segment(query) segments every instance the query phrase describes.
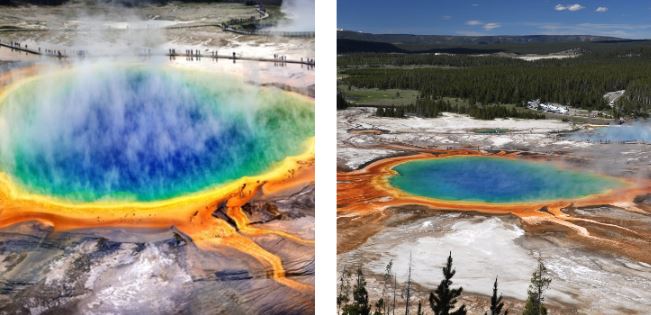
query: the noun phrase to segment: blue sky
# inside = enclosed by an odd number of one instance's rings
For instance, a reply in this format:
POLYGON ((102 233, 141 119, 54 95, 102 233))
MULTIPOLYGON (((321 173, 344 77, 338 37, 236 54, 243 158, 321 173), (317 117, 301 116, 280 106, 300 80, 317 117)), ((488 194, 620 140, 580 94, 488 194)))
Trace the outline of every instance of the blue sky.
POLYGON ((534 0, 405 0, 401 1, 379 0, 338 0, 338 27, 342 29, 378 33, 397 33, 455 35, 528 35, 535 34, 586 35, 601 35, 628 38, 651 38, 651 1, 645 0, 560 1, 534 0))

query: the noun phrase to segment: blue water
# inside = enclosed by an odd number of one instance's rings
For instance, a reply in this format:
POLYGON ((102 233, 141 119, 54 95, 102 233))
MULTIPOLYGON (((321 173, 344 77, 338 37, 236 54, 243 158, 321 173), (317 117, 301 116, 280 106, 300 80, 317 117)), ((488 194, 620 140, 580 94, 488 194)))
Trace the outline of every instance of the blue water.
POLYGON ((440 200, 497 203, 525 202, 575 198, 602 192, 620 185, 619 181, 599 176, 589 173, 565 170, 550 164, 500 158, 482 157, 450 157, 446 158, 413 161, 398 165, 393 169, 399 173, 389 179, 391 185, 408 193, 440 200))
POLYGON ((0 113, 8 126, 9 137, 3 137, 1 145, 10 149, 0 154, 0 165, 20 183, 31 191, 81 201, 92 201, 102 199, 122 199, 146 201, 164 199, 198 191, 242 177, 261 173, 286 157, 302 152, 304 141, 313 134, 313 107, 306 100, 278 91, 264 90, 241 83, 223 82, 219 76, 199 78, 182 73, 172 73, 149 69, 119 69, 95 73, 90 78, 78 73, 60 77, 54 82, 32 82, 10 96, 0 108, 0 113))

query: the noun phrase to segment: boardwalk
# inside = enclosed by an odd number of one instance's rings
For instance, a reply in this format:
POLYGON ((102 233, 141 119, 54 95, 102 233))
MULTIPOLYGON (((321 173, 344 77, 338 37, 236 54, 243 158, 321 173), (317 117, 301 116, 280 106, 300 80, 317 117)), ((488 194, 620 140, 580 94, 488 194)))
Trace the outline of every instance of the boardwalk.
MULTIPOLYGON (((167 57, 171 59, 178 57, 184 57, 190 60, 210 59, 239 60, 265 62, 270 62, 278 64, 301 64, 311 67, 315 66, 315 60, 310 58, 288 59, 284 56, 277 55, 272 58, 268 58, 251 56, 245 56, 234 54, 214 54, 218 50, 209 50, 205 56, 202 51, 190 50, 178 50, 184 52, 179 52, 175 49, 168 49, 167 53, 155 52, 149 49, 131 54, 132 56, 147 57, 167 57)), ((90 52, 85 50, 73 50, 73 56, 68 55, 67 50, 44 49, 39 47, 34 48, 25 45, 12 43, 8 41, 4 41, 0 40, 0 46, 30 54, 62 59, 65 58, 85 58, 112 57, 121 56, 118 54, 111 54, 90 52)))
MULTIPOLYGON (((265 62, 271 62, 279 64, 300 64, 310 66, 315 66, 315 62, 314 59, 304 58, 306 59, 301 58, 300 60, 293 60, 284 58, 280 58, 283 56, 278 56, 273 58, 255 57, 249 57, 238 55, 233 54, 229 55, 217 54, 211 54, 207 55, 192 53, 181 53, 171 52, 164 55, 171 58, 179 57, 183 57, 191 59, 204 59, 202 58, 210 59, 240 60, 252 61, 265 62)), ((208 53, 214 52, 217 50, 213 50, 208 53)))
POLYGON ((9 42, 0 40, 0 46, 3 47, 9 48, 13 50, 25 52, 30 54, 41 55, 43 54, 41 52, 37 50, 29 49, 28 46, 24 46, 20 45, 17 46, 13 45, 9 42))

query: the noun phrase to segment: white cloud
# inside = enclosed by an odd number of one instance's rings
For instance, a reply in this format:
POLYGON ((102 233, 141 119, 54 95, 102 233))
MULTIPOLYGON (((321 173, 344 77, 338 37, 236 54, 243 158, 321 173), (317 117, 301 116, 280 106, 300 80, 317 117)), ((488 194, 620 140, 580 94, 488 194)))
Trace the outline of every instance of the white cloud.
POLYGON ((440 17, 442 18, 440 19, 445 20, 451 20, 452 18, 452 16, 446 15, 440 17))
POLYGON ((608 11, 608 8, 607 7, 603 7, 602 6, 598 7, 595 11, 596 12, 603 13, 608 11))
POLYGON ((553 8, 557 11, 578 11, 584 9, 585 7, 577 3, 573 4, 564 5, 560 4, 558 4, 553 8))
POLYGON ((483 28, 488 31, 498 28, 501 26, 499 23, 487 23, 483 25, 483 28))
POLYGON ((542 31, 538 34, 553 35, 595 35, 634 39, 644 39, 651 38, 651 24, 621 24, 589 23, 571 24, 549 23, 530 23, 526 25, 535 27, 542 31))
POLYGON ((479 20, 469 20, 464 24, 471 26, 475 26, 480 27, 487 31, 490 31, 497 28, 501 27, 501 25, 500 24, 495 22, 485 23, 479 20))

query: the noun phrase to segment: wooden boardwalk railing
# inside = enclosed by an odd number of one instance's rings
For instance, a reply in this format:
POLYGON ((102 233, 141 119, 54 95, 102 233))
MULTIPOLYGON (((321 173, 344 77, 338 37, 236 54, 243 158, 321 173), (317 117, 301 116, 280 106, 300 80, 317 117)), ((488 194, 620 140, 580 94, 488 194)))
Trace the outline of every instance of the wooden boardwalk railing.
MULTIPOLYGON (((312 67, 315 66, 314 59, 307 58, 295 59, 285 59, 280 56, 272 58, 266 58, 262 57, 234 55, 212 54, 218 50, 210 50, 209 54, 204 55, 201 51, 197 55, 193 49, 191 53, 177 53, 175 49, 168 49, 168 53, 153 53, 149 50, 139 53, 132 54, 132 55, 142 57, 170 57, 168 58, 184 57, 192 60, 211 59, 240 60, 264 62, 272 62, 278 64, 300 64, 312 67)), ((56 58, 69 58, 73 57, 84 58, 111 57, 120 56, 116 54, 91 53, 85 50, 75 50, 72 56, 68 54, 66 50, 41 49, 41 48, 34 49, 22 44, 15 44, 11 42, 0 40, 0 46, 30 54, 56 58)))

